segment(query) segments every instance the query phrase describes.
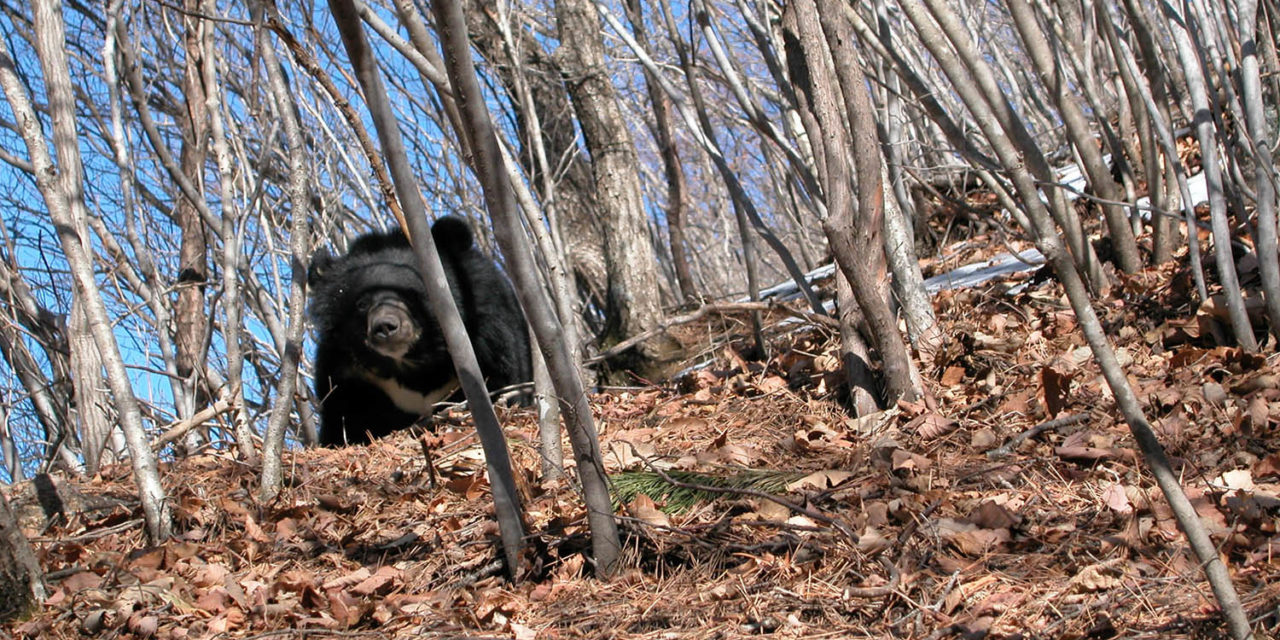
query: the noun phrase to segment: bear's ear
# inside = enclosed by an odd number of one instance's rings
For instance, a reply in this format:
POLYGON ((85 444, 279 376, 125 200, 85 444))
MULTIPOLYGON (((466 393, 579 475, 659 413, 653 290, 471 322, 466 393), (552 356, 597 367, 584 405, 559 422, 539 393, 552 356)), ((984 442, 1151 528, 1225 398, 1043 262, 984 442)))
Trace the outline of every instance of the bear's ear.
POLYGON ((445 253, 461 254, 471 249, 474 243, 474 236, 470 224, 462 218, 454 215, 449 215, 440 218, 434 224, 431 229, 433 240, 439 250, 445 253))
POLYGON ((335 260, 331 254, 325 249, 320 249, 313 257, 311 263, 308 268, 307 281, 308 287, 314 287, 329 275, 335 260))

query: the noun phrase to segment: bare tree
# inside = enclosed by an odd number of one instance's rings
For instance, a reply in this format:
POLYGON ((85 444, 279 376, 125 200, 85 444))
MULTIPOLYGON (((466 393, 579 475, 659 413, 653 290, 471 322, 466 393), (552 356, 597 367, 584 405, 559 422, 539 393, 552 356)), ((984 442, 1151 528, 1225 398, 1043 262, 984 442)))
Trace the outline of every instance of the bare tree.
POLYGON ((307 164, 303 137, 289 85, 262 22, 265 16, 264 3, 254 3, 256 34, 261 49, 270 92, 277 115, 283 124, 285 146, 289 163, 290 241, 290 273, 288 330, 275 391, 275 401, 265 434, 263 452, 263 470, 259 496, 264 501, 274 498, 280 490, 283 477, 282 458, 285 431, 293 408, 298 386, 298 366, 302 358, 302 340, 305 327, 305 310, 307 275, 310 252, 310 222, 309 189, 310 174, 307 164))
POLYGON ((1256 238, 1261 277, 1272 334, 1280 339, 1280 260, 1277 256, 1276 171, 1271 152, 1272 138, 1265 116, 1264 94, 1257 51, 1258 7, 1256 0, 1241 0, 1236 24, 1242 55, 1240 79, 1242 100, 1248 134, 1247 145, 1254 163, 1257 211, 1256 238))
POLYGON ((817 3, 801 0, 788 6, 783 22, 796 37, 797 50, 789 54, 798 86, 802 89, 814 117, 808 136, 824 159, 823 186, 829 217, 823 224, 837 262, 869 324, 874 342, 885 364, 886 401, 913 400, 921 393, 917 382, 912 379, 912 364, 888 303, 885 255, 881 239, 884 196, 879 151, 870 99, 865 90, 865 80, 850 45, 851 34, 835 5, 822 5, 823 13, 834 18, 822 24, 817 3), (859 187, 856 210, 852 199, 851 176, 846 155, 852 147, 859 187), (825 76, 839 79, 834 84, 815 80, 825 76), (849 113, 848 132, 841 113, 849 113))
MULTIPOLYGON (((210 127, 206 94, 203 31, 213 26, 199 16, 202 0, 184 0, 182 17, 184 58, 182 115, 179 119, 182 133, 182 143, 179 162, 182 174, 194 189, 176 202, 175 218, 181 238, 177 279, 177 298, 174 317, 176 324, 176 364, 182 392, 177 399, 178 418, 187 418, 194 414, 199 394, 209 395, 200 378, 204 368, 208 319, 205 310, 205 287, 208 280, 208 253, 205 225, 198 205, 192 198, 203 198, 205 169, 210 127)), ((198 432, 194 432, 186 439, 189 445, 199 444, 198 432)))
POLYGON ((58 163, 56 171, 25 88, 15 73, 11 56, 6 47, 0 54, 0 80, 13 112, 17 115, 38 184, 60 239, 75 282, 74 294, 84 304, 90 330, 103 361, 109 386, 129 448, 135 477, 140 491, 150 537, 156 543, 170 537, 171 515, 159 478, 155 458, 147 444, 140 410, 111 327, 107 311, 93 277, 91 246, 88 242, 87 215, 82 195, 83 177, 76 137, 74 106, 65 50, 65 36, 60 8, 55 0, 39 0, 32 5, 36 40, 50 106, 58 163))
MULTIPOLYGON (((645 69, 645 84, 653 114, 652 131, 662 159, 664 176, 667 184, 666 197, 666 210, 672 265, 680 291, 680 297, 685 303, 695 301, 700 297, 693 279, 686 241, 685 228, 688 204, 688 188, 675 135, 675 122, 671 112, 670 100, 662 91, 658 81, 649 70, 645 69)), ((647 32, 640 0, 628 0, 625 5, 635 38, 640 47, 649 49, 647 32)))
MULTIPOLYGON (((631 135, 618 104, 618 98, 605 62, 599 22, 593 0, 557 0, 555 6, 558 35, 563 53, 563 74, 591 160, 599 203, 603 208, 606 267, 608 275, 606 343, 645 332, 658 326, 662 316, 654 251, 648 233, 638 176, 634 169, 638 163, 631 135)), ((664 334, 637 346, 639 352, 646 361, 668 360, 673 345, 664 334)))

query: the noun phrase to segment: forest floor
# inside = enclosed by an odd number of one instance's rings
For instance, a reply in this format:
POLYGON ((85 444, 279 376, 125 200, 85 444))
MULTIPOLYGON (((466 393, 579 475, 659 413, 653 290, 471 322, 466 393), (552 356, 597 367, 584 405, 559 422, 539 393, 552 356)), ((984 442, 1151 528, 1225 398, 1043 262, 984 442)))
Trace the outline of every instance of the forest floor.
MULTIPOLYGON (((31 502, 34 489, 13 488, 53 592, 33 617, 0 627, 0 637, 311 638, 855 638, 1225 638, 1212 594, 1117 411, 1057 283, 1019 273, 973 288, 941 292, 933 298, 948 344, 925 374, 932 399, 855 420, 845 412, 836 335, 777 310, 765 316, 770 356, 748 361, 741 353, 749 325, 742 316, 712 315, 673 330, 703 366, 665 383, 601 392, 591 398, 608 470, 628 492, 618 511, 624 537, 623 568, 607 581, 593 577, 583 503, 568 482, 540 483, 535 416, 531 410, 503 410, 531 536, 522 577, 513 585, 501 576, 489 484, 467 414, 450 411, 425 440, 405 431, 366 447, 287 451, 287 490, 270 504, 256 502, 257 472, 222 451, 170 463, 163 473, 182 536, 159 547, 147 546, 128 466, 110 467, 87 483, 53 479, 65 513, 48 521, 31 502)), ((1189 495, 1219 547, 1260 638, 1280 635, 1280 386, 1274 344, 1260 357, 1214 341, 1220 330, 1213 304, 1190 308, 1186 270, 1172 266, 1116 279, 1117 291, 1098 311, 1189 495)), ((927 263, 926 276, 985 257, 978 248, 945 264, 927 263)))

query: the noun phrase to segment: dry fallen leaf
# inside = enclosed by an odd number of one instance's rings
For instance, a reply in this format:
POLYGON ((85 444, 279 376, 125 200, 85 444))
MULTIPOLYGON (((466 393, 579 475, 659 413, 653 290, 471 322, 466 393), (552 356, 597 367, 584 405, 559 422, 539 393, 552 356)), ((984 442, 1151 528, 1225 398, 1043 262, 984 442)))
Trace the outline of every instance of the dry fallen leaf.
POLYGON ((943 539, 951 543, 960 551, 966 555, 973 556, 979 556, 999 548, 1011 540, 1011 533, 1005 529, 982 529, 971 523, 947 518, 943 518, 936 521, 935 526, 938 533, 943 539))
POLYGON ((927 441, 937 438, 950 432, 956 428, 957 422, 933 412, 925 412, 915 418, 902 428, 907 432, 914 432, 927 441))
POLYGON ((1227 490, 1239 490, 1250 491, 1255 488, 1252 472, 1247 469, 1236 469, 1224 473, 1214 479, 1214 485, 1227 490))
POLYGON ((983 529, 1006 529, 1016 526, 1022 519, 1018 516, 1010 512, 1003 506, 991 501, 984 501, 974 512, 969 515, 968 521, 983 529))
POLYGON ((662 512, 651 498, 642 493, 636 496, 634 500, 628 505, 628 509, 631 515, 641 521, 653 526, 662 527, 670 527, 671 523, 669 518, 666 513, 662 512))
POLYGON ((958 366, 950 366, 944 371, 940 381, 941 385, 949 387, 959 385, 963 380, 965 375, 965 371, 964 367, 958 366))
POLYGON ((785 490, 792 492, 808 489, 812 489, 822 491, 836 486, 854 475, 850 472, 838 470, 826 470, 811 473, 788 484, 785 490))
POLYGON ((860 534, 857 544, 859 551, 869 554, 877 553, 891 547, 892 541, 882 535, 880 531, 869 525, 861 536, 860 534))
POLYGON ((1054 453, 1064 461, 1084 463, 1092 463, 1116 457, 1116 453, 1112 450, 1085 446, 1062 446, 1054 448, 1054 453))
POLYGON ((1090 565, 1081 570, 1071 581, 1088 591, 1098 591, 1111 589, 1121 586, 1121 581, 1114 568, 1105 563, 1090 565))
POLYGON ((1280 477, 1280 453, 1273 453, 1258 460, 1254 465, 1252 469, 1254 476, 1260 479, 1276 477, 1280 477))
POLYGON ((926 469, 930 467, 931 463, 929 459, 914 453, 901 449, 895 449, 892 453, 892 469, 895 471, 901 471, 905 470, 914 471, 918 471, 926 469))
POLYGON ((994 447, 999 443, 999 439, 993 430, 985 427, 974 432, 971 437, 970 445, 973 450, 978 451, 986 451, 994 447))
POLYGON ((1052 367, 1044 367, 1040 369, 1041 392, 1046 414, 1050 418, 1056 417, 1065 409, 1069 402, 1070 385, 1074 377, 1073 373, 1063 373, 1052 367))

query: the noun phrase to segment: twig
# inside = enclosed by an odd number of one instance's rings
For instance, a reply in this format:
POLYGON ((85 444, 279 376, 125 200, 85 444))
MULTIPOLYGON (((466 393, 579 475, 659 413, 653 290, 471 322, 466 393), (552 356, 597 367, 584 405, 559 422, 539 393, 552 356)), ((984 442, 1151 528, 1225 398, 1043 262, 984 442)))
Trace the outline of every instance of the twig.
POLYGON ((100 529, 77 536, 68 538, 64 537, 50 538, 44 537, 32 538, 31 542, 45 542, 62 544, 81 543, 100 538, 127 530, 138 526, 144 523, 143 518, 134 518, 109 527, 100 529))
POLYGON ((1063 417, 1043 422, 1030 429, 1015 436, 1002 446, 987 452, 987 457, 992 460, 1007 456, 1024 441, 1047 431, 1083 422, 1089 419, 1090 414, 1086 413, 1063 417))
POLYGON ((203 424, 214 417, 230 410, 230 403, 224 399, 219 399, 209 406, 196 413, 189 419, 172 423, 161 436, 152 443, 152 449, 158 451, 167 444, 180 438, 192 429, 203 424))
POLYGON ((794 309, 778 303, 766 302, 732 302, 730 303, 716 303, 705 305, 691 313, 668 319, 657 327, 632 337, 619 343, 588 360, 587 365, 595 364, 618 355, 640 343, 675 326, 691 323, 713 313, 727 313, 778 310, 831 329, 839 329, 838 321, 831 317, 794 309))

